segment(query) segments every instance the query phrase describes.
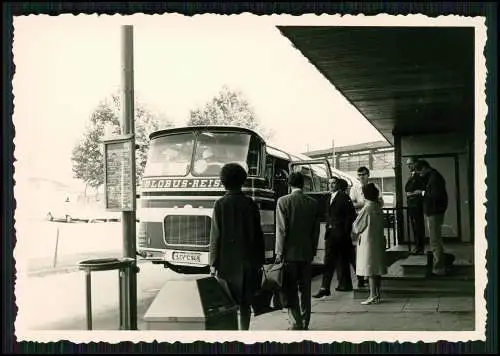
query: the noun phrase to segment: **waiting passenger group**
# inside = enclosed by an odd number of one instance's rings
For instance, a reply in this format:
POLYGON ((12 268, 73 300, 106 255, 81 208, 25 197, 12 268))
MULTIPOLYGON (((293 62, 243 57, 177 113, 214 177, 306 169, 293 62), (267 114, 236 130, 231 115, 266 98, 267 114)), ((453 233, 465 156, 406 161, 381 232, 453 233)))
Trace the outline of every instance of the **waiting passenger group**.
MULTIPOLYGON (((350 266, 355 268, 358 287, 364 286, 368 278, 370 294, 368 298, 360 303, 368 305, 380 302, 381 276, 387 273, 385 258, 386 243, 384 234, 383 203, 378 187, 368 181, 370 171, 365 167, 360 167, 357 174, 361 184, 353 186, 348 194, 348 184, 344 179, 333 177, 330 181, 331 194, 324 203, 304 194, 304 176, 299 172, 292 172, 288 177, 288 184, 291 189, 290 193, 278 198, 276 208, 276 226, 275 263, 283 262, 285 270, 282 292, 285 296, 291 330, 308 330, 311 317, 311 297, 312 262, 317 252, 321 220, 326 221, 324 267, 321 287, 312 297, 317 298, 329 296, 334 272, 337 271, 337 291, 353 291, 350 266), (320 215, 323 210, 325 216, 320 215)), ((249 330, 251 314, 251 298, 259 289, 261 281, 260 271, 265 261, 265 244, 257 203, 241 191, 247 176, 245 169, 236 163, 228 163, 221 169, 220 178, 227 193, 215 202, 210 235, 210 273, 226 280, 229 291, 240 309, 239 329, 249 330)))

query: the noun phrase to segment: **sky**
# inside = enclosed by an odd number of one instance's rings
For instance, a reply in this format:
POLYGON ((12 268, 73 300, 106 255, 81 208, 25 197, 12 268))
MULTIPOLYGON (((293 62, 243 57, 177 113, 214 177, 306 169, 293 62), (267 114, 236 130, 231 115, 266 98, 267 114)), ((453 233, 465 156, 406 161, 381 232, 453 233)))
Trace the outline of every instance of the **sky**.
POLYGON ((63 182, 72 182, 71 150, 81 137, 92 112, 102 99, 121 88, 121 25, 134 24, 134 77, 136 98, 152 111, 165 116, 178 126, 185 125, 190 110, 208 101, 225 85, 242 92, 254 110, 262 126, 274 131, 272 145, 294 152, 330 148, 333 140, 339 146, 375 141, 385 139, 368 122, 277 29, 278 20, 250 15, 243 17, 234 16, 202 15, 191 17, 172 14, 168 15, 122 17, 118 15, 113 16, 65 15, 54 17, 38 15, 18 17, 14 19, 14 42, 13 49, 16 71, 13 82, 14 94, 14 110, 16 171, 22 176, 45 177, 63 182))

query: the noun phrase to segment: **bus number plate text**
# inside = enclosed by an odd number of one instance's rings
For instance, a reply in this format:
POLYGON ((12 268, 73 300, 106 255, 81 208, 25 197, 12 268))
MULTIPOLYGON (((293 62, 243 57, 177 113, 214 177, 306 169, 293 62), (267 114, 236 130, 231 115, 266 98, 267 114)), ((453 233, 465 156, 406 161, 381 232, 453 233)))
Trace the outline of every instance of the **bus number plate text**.
POLYGON ((175 252, 174 252, 172 254, 172 259, 173 261, 186 262, 192 262, 201 263, 201 255, 198 253, 175 252))

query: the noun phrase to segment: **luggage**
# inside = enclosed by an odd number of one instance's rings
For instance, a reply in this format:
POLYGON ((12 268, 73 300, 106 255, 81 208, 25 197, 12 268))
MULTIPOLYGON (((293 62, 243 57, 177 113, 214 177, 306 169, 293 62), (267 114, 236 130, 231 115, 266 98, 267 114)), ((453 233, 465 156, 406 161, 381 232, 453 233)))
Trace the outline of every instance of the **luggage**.
POLYGON ((167 282, 158 294, 145 314, 144 318, 147 330, 238 330, 238 307, 220 284, 215 277, 204 277, 197 279, 171 280, 167 282))

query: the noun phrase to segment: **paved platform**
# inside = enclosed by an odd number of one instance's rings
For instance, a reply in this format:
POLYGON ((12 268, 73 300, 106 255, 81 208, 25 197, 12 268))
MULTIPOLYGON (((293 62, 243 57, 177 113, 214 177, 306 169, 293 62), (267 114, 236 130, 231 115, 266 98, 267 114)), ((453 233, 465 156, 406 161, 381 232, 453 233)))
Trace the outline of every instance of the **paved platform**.
MULTIPOLYGON (((449 296, 445 297, 403 297, 383 299, 380 304, 364 306, 360 304, 360 299, 353 299, 353 292, 336 292, 331 296, 319 300, 313 299, 310 330, 354 330, 363 331, 368 330, 393 331, 397 330, 412 331, 469 331, 475 329, 475 306, 474 297, 449 296)), ((252 318, 250 330, 286 330, 288 326, 288 316, 286 310, 282 310, 252 318)), ((118 310, 109 310, 94 314, 93 325, 96 330, 118 330, 118 310)), ((44 330, 85 330, 85 320, 82 316, 69 321, 45 326, 44 330)), ((153 292, 149 298, 141 300, 138 306, 138 330, 146 330, 143 317, 156 295, 153 292)), ((313 293, 319 288, 320 275, 313 280, 313 293)))

